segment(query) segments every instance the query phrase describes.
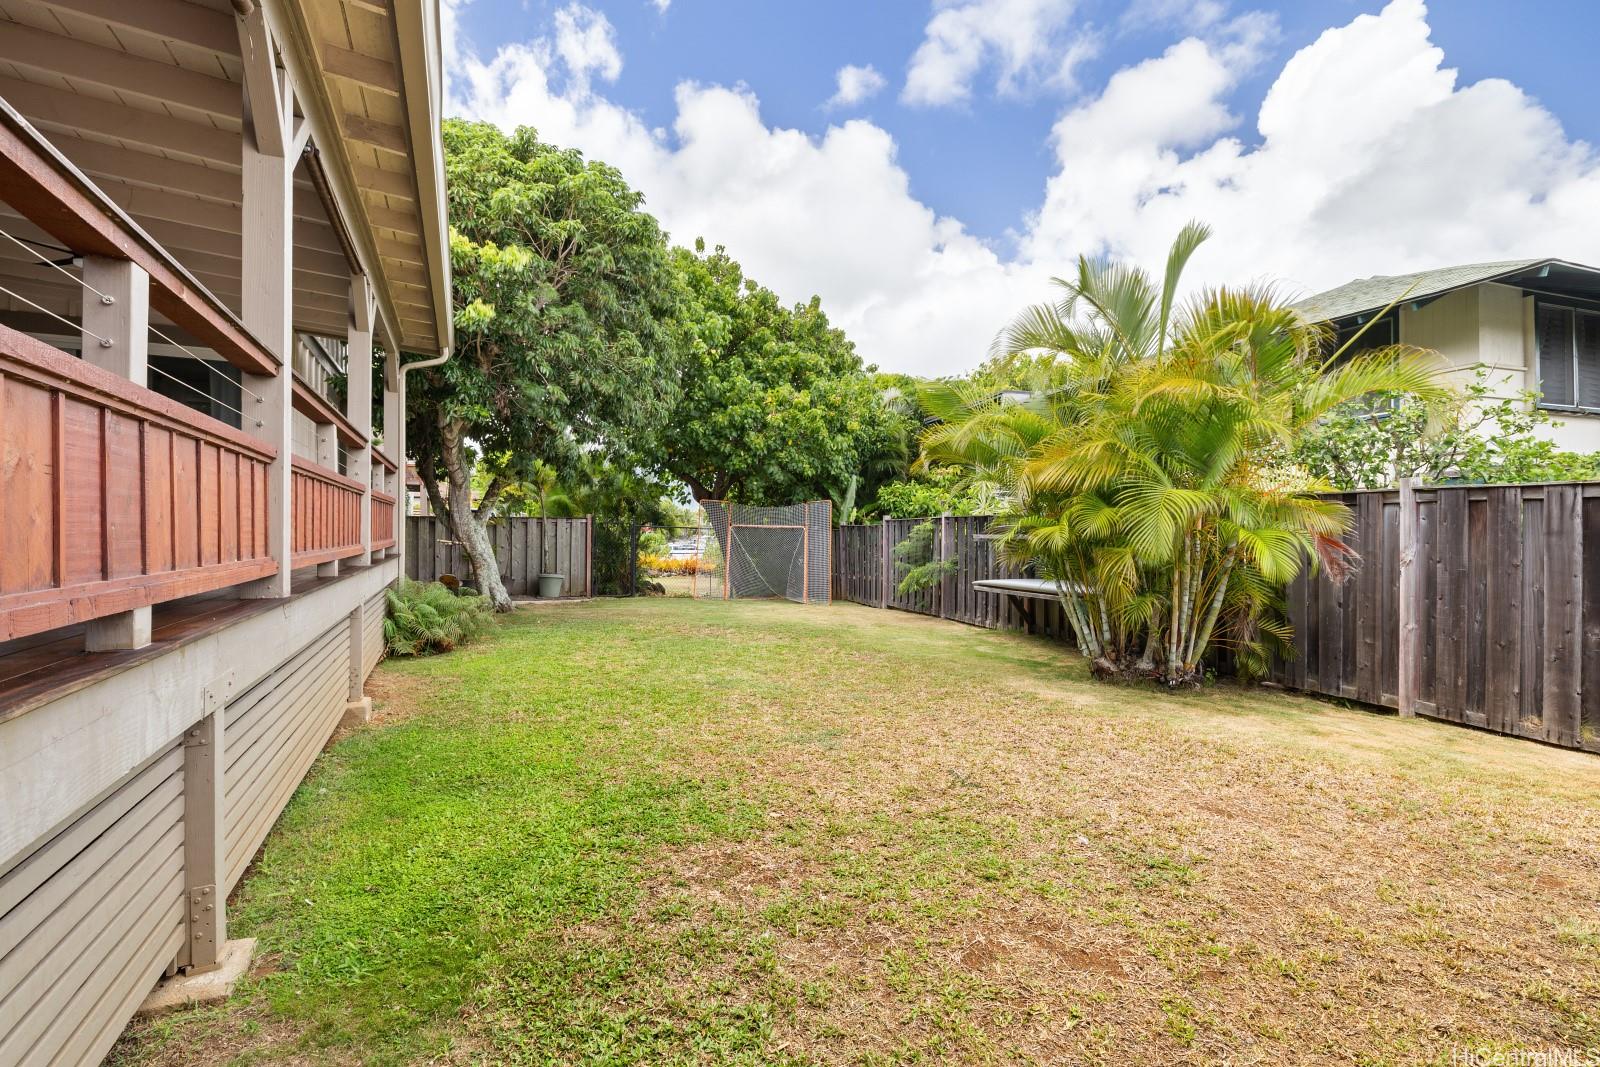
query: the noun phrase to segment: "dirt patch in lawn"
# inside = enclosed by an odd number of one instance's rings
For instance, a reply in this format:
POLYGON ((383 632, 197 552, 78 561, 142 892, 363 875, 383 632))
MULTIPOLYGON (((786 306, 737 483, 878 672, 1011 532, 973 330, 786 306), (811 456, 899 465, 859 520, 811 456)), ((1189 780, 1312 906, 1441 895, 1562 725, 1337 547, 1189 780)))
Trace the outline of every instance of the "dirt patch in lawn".
MULTIPOLYGON (((720 848, 713 862, 698 848, 665 854, 650 885, 685 889, 674 923, 731 924, 770 939, 795 985, 835 990, 777 1026, 784 1045, 826 1061, 919 1055, 1095 1062, 1110 1048, 1137 1060, 1297 1062, 1331 1058, 1399 1062, 1438 1059, 1456 1047, 1587 1047, 1600 1042, 1600 954, 1569 931, 1600 902, 1600 816, 1546 788, 1562 770, 1600 782, 1591 759, 1242 690, 1230 706, 1139 691, 1092 689, 1030 675, 990 677, 981 694, 914 663, 817 657, 813 669, 843 695, 832 706, 799 709, 791 699, 739 703, 738 742, 712 725, 710 742, 676 754, 687 772, 745 782, 756 805, 789 801, 756 839, 720 848), (1427 758, 1439 743, 1448 756, 1432 767, 1427 758)), ((894 615, 898 630, 939 625, 894 615)))

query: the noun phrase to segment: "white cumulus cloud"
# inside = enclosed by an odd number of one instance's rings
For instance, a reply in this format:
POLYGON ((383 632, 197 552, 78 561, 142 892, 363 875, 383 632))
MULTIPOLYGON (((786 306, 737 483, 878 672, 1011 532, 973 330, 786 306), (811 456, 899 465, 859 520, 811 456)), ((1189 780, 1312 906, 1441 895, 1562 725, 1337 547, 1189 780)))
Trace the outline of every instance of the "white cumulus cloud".
POLYGON ((1076 0, 966 0, 939 4, 924 30, 924 38, 911 59, 901 99, 912 105, 939 106, 963 102, 972 96, 974 82, 982 70, 993 68, 997 92, 1012 94, 1043 86, 1074 88, 1074 68, 1094 51, 1094 37, 1086 32, 1068 33, 1076 0))
POLYGON ((886 81, 882 74, 871 65, 858 66, 852 64, 840 68, 836 75, 836 91, 827 103, 829 107, 847 107, 855 105, 875 95, 885 87, 886 81))
POLYGON ((1288 60, 1258 110, 1255 144, 1246 144, 1225 101, 1238 73, 1225 48, 1191 39, 1113 77, 1101 95, 1064 115, 1053 131, 1059 164, 1023 248, 1026 258, 1050 262, 1078 250, 1100 248, 1154 263, 1176 229, 1189 217, 1209 221, 1218 233, 1195 261, 1207 281, 1274 277, 1301 291, 1324 288, 1356 277, 1527 255, 1552 255, 1600 263, 1600 161, 1590 146, 1568 140, 1553 114, 1506 80, 1490 79, 1463 86, 1430 38, 1422 0, 1394 0, 1383 11, 1327 31, 1288 60))
POLYGON ((606 81, 615 81, 621 73, 623 61, 616 44, 614 29, 603 14, 576 3, 571 3, 555 12, 555 48, 573 78, 586 86, 590 75, 597 74, 606 81))
MULTIPOLYGON (((1589 145, 1569 140, 1554 115, 1509 82, 1493 78, 1464 86, 1430 38, 1421 0, 1395 0, 1381 12, 1329 30, 1286 61, 1254 117, 1229 103, 1240 78, 1261 56, 1236 33, 1193 36, 1115 74, 1097 91, 1063 110, 1053 130, 1054 170, 1009 249, 999 249, 916 199, 889 132, 863 119, 834 123, 818 136, 768 124, 749 89, 680 83, 670 130, 655 129, 593 88, 583 71, 601 76, 621 67, 542 39, 506 45, 482 58, 456 45, 449 56, 451 111, 505 125, 534 124, 545 138, 618 166, 678 241, 722 243, 755 277, 792 303, 816 294, 870 362, 919 374, 957 373, 981 359, 992 337, 1020 307, 1048 295, 1047 278, 1067 273, 1076 255, 1112 252, 1158 269, 1173 234, 1190 217, 1210 222, 1217 233, 1191 267, 1194 283, 1276 278, 1297 292, 1329 287, 1354 277, 1493 259, 1546 255, 1600 264, 1600 160, 1589 145)), ((602 15, 567 8, 585 40, 614 40, 602 15)))

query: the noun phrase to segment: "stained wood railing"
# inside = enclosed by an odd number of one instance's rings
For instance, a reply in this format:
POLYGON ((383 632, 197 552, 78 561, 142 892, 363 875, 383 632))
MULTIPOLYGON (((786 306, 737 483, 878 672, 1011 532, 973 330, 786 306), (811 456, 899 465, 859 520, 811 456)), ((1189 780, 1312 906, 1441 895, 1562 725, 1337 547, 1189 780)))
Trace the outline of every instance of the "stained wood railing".
POLYGON ((387 548, 395 544, 395 497, 375 490, 372 494, 371 509, 371 527, 372 549, 387 548))
POLYGON ((364 488, 359 482, 297 456, 292 459, 292 560, 295 569, 358 555, 364 550, 361 538, 360 511, 364 488))
POLYGON ((267 469, 276 451, 238 430, 9 328, 0 327, 0 640, 24 636, 263 577, 277 571, 267 545, 267 469))

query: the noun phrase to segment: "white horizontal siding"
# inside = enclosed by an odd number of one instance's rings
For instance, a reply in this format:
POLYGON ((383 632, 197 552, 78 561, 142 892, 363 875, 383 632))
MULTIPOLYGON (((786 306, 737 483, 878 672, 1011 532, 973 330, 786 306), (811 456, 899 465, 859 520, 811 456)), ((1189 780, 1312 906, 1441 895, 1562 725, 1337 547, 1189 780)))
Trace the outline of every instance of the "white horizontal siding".
POLYGON ((363 613, 363 653, 362 674, 363 680, 368 676, 384 656, 386 650, 385 646, 383 624, 387 609, 387 596, 381 593, 366 603, 363 613))
POLYGON ((229 705, 225 713, 227 884, 231 890, 338 722, 346 702, 350 665, 347 625, 341 624, 329 629, 229 705))
POLYGON ((110 1048, 132 1010, 174 956, 182 936, 183 811, 181 747, 175 743, 116 787, 103 800, 41 844, 0 880, 0 1065, 96 1062, 110 1048))

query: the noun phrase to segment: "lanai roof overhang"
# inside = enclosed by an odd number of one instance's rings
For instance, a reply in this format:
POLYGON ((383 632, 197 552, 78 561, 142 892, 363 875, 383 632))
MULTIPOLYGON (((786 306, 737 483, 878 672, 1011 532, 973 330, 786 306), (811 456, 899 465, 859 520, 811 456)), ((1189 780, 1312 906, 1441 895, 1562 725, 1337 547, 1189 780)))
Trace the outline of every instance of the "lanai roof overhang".
MULTIPOLYGON (((0 96, 12 134, 47 142, 63 166, 62 178, 134 223, 155 249, 236 318, 242 283, 241 214, 245 84, 291 86, 306 143, 294 171, 292 280, 295 329, 343 337, 348 325, 351 276, 365 274, 375 292, 380 331, 391 347, 432 354, 451 345, 450 294, 442 160, 435 133, 442 105, 436 6, 419 0, 137 0, 0 0, 0 96), (252 40, 276 43, 252 50, 252 40)), ((83 291, 36 261, 61 244, 0 191, 0 227, 31 246, 0 240, 0 283, 54 312, 76 318, 83 291)), ((32 306, 0 295, 0 308, 27 315, 32 306)))

